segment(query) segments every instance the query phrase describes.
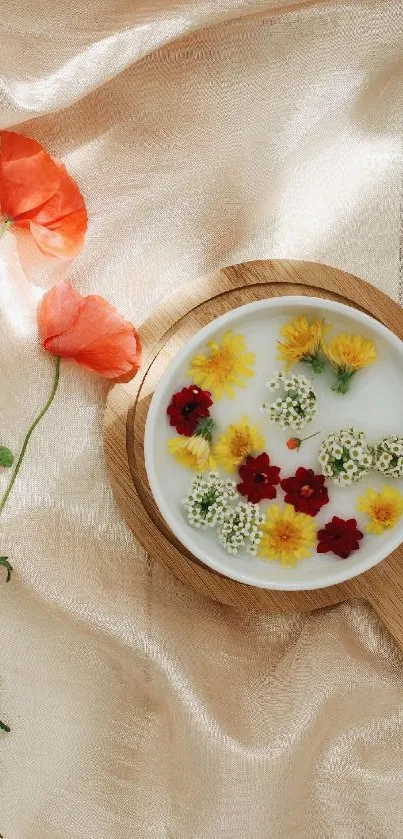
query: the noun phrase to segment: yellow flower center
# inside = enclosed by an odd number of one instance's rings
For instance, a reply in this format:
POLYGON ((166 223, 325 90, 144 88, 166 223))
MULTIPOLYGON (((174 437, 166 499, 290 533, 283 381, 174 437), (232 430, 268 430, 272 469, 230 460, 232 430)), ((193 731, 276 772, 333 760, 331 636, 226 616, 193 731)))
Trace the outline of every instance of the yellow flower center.
POLYGON ((234 357, 233 352, 229 351, 226 347, 221 347, 216 353, 211 356, 210 363, 210 373, 214 376, 224 381, 231 375, 234 370, 234 357))
POLYGON ((331 362, 342 369, 354 371, 373 363, 376 359, 376 348, 372 341, 359 335, 350 335, 342 333, 334 336, 325 350, 331 362))
POLYGON ((278 342, 279 358, 287 362, 287 366, 302 360, 306 360, 315 359, 318 353, 320 348, 323 330, 323 324, 319 321, 315 321, 310 324, 305 316, 301 316, 296 318, 281 328, 281 335, 286 340, 278 342))
POLYGON ((247 350, 243 335, 234 335, 228 330, 220 344, 214 341, 208 342, 210 352, 206 354, 198 354, 193 357, 188 372, 195 384, 211 392, 215 399, 221 399, 224 393, 232 400, 235 396, 234 387, 245 387, 244 379, 254 375, 254 368, 255 354, 247 350))
POLYGON ((308 556, 316 540, 316 528, 310 516, 295 512, 293 507, 287 505, 281 510, 277 505, 268 508, 266 515, 266 521, 262 526, 263 535, 259 547, 259 556, 270 559, 279 559, 282 565, 293 566, 299 561, 308 556))
POLYGON ((296 527, 293 522, 283 520, 278 522, 273 528, 272 536, 273 538, 273 543, 276 543, 277 548, 279 551, 284 550, 289 550, 291 551, 298 550, 301 540, 301 533, 300 528, 296 527))
POLYGON ((396 512, 394 508, 389 503, 383 502, 385 503, 375 503, 372 508, 372 516, 376 521, 385 526, 389 526, 396 516, 396 512))
POLYGON ((245 434, 241 432, 236 432, 230 441, 229 450, 230 456, 237 460, 237 461, 243 459, 248 456, 251 452, 251 443, 249 435, 245 434))
POLYGON ((306 335, 297 335, 293 336, 289 342, 289 346, 290 350, 295 352, 301 358, 302 358, 315 348, 315 344, 312 340, 310 335, 308 334, 306 335))
POLYGON ((376 492, 372 489, 368 489, 367 493, 358 499, 357 509, 367 514, 370 520, 367 526, 367 531, 371 533, 381 534, 384 529, 393 528, 397 523, 401 517, 403 512, 403 495, 396 489, 385 485, 380 492, 376 492))
POLYGON ((343 356, 342 357, 343 364, 347 367, 355 369, 361 367, 364 361, 363 354, 355 351, 351 346, 350 348, 346 348, 343 354, 339 354, 343 356))

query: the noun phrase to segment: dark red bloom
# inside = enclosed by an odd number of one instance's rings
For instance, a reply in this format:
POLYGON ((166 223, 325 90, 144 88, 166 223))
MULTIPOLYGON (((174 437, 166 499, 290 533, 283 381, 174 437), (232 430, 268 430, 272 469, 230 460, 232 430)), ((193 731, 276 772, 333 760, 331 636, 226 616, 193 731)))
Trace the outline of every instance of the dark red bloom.
POLYGON ((316 475, 312 469, 307 469, 303 467, 299 467, 296 472, 294 477, 286 478, 281 481, 281 487, 285 493, 285 504, 291 504, 297 512, 301 512, 311 516, 315 516, 323 506, 329 502, 328 492, 324 484, 326 479, 321 475, 316 475))
POLYGON ((323 529, 318 531, 318 541, 317 553, 324 553, 331 552, 343 559, 348 558, 352 551, 359 549, 359 542, 363 537, 362 532, 357 529, 357 523, 356 519, 345 520, 335 516, 327 523, 323 529))
POLYGON ((192 436, 202 418, 210 417, 209 409, 213 403, 210 392, 201 390, 197 385, 191 385, 174 394, 170 404, 167 409, 167 413, 170 419, 170 425, 176 428, 177 432, 185 436, 192 436))
POLYGON ((280 481, 280 467, 270 465, 270 458, 267 453, 263 453, 255 457, 249 455, 239 469, 239 474, 242 482, 237 485, 238 491, 244 496, 246 496, 249 502, 257 503, 265 499, 275 499, 277 492, 275 487, 280 481))

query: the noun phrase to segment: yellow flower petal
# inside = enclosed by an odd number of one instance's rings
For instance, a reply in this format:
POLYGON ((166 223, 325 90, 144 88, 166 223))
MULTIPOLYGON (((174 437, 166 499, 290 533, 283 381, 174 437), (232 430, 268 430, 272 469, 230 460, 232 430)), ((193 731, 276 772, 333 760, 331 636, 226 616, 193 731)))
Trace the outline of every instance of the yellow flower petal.
POLYGON ((291 505, 287 505, 282 509, 276 504, 268 508, 265 522, 261 527, 263 534, 260 543, 258 554, 263 558, 271 560, 279 560, 282 565, 292 567, 299 561, 309 556, 316 539, 316 526, 311 516, 296 512, 291 505))
POLYGON ((377 357, 376 349, 374 343, 370 340, 358 335, 352 335, 341 333, 334 336, 328 344, 324 348, 326 354, 330 362, 338 369, 349 371, 355 371, 374 363, 377 357))
POLYGON ((232 399, 235 395, 233 385, 240 387, 245 387, 244 378, 248 378, 254 375, 255 354, 247 350, 243 335, 233 335, 232 331, 226 331, 221 344, 211 340, 208 345, 210 351, 208 355, 198 354, 192 359, 188 373, 196 384, 212 393, 216 401, 221 399, 224 393, 232 399))
POLYGON ((365 528, 367 532, 375 535, 379 535, 383 533, 384 531, 384 527, 380 524, 376 522, 371 522, 365 528))
POLYGON ((281 328, 280 332, 285 341, 277 341, 278 351, 278 359, 286 362, 287 369, 293 364, 304 360, 308 360, 316 357, 322 345, 322 341, 325 330, 323 321, 315 320, 310 324, 304 314, 295 318, 281 328))
POLYGON ((225 432, 220 436, 214 448, 213 454, 218 464, 228 472, 234 472, 246 457, 254 453, 262 452, 265 447, 265 441, 263 436, 257 427, 250 425, 247 418, 243 417, 239 422, 229 425, 225 432))
POLYGON ((382 534, 384 530, 393 528, 397 524, 403 513, 403 495, 396 489, 386 485, 378 492, 372 489, 368 489, 366 493, 357 499, 357 510, 365 513, 370 520, 366 528, 367 532, 375 534, 382 534))
POLYGON ((168 450, 174 456, 175 460, 183 466, 197 472, 203 472, 208 468, 213 469, 215 461, 211 454, 211 447, 209 442, 203 437, 198 435, 190 437, 177 437, 173 438, 168 441, 168 450))

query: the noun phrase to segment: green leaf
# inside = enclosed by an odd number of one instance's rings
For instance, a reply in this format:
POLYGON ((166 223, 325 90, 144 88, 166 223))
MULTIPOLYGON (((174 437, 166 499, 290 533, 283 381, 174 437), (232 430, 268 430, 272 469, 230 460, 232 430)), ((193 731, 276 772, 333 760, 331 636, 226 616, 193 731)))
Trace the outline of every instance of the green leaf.
POLYGON ((6 732, 10 732, 11 730, 9 726, 4 723, 0 720, 0 729, 6 732))
POLYGON ((10 449, 4 446, 0 446, 0 466, 8 468, 12 466, 14 461, 14 456, 10 449))
POLYGON ((7 571, 6 581, 7 583, 10 581, 11 577, 11 573, 13 569, 11 565, 8 560, 8 557, 0 557, 0 566, 6 567, 7 571))

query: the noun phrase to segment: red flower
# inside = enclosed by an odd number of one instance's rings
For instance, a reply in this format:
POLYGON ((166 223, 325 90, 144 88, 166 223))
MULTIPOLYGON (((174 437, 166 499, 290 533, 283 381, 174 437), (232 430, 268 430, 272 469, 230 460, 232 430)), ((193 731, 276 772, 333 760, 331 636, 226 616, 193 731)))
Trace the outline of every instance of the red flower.
POLYGON ((191 385, 174 394, 170 404, 167 409, 167 413, 170 419, 170 425, 176 428, 177 432, 185 436, 192 436, 202 418, 210 417, 209 409, 213 403, 210 392, 202 390, 197 385, 191 385))
POLYGON ((280 467, 270 465, 270 458, 267 453, 263 453, 255 457, 249 455, 239 469, 239 474, 242 481, 237 486, 238 491, 244 496, 246 496, 249 502, 257 503, 265 499, 275 499, 277 492, 275 487, 280 481, 280 467))
POLYGON ((59 257, 72 257, 79 251, 83 244, 87 223, 86 207, 78 186, 61 162, 51 157, 44 147, 33 139, 8 131, 0 131, 0 211, 7 225, 25 228, 29 230, 40 250, 47 255, 59 257))
POLYGON ((38 319, 44 348, 53 355, 72 359, 81 365, 106 378, 121 381, 129 381, 135 374, 141 365, 141 345, 140 338, 134 326, 120 315, 115 308, 102 298, 94 295, 83 297, 65 280, 61 280, 45 294, 39 308, 38 319))
POLYGON ((327 523, 323 529, 318 531, 318 541, 317 553, 324 553, 331 552, 343 559, 348 558, 352 551, 359 549, 359 542, 363 537, 362 532, 357 529, 357 523, 356 519, 345 520, 335 516, 327 523))
POLYGON ((284 499, 286 504, 291 504, 297 512, 301 512, 311 516, 315 516, 323 506, 329 502, 328 491, 324 485, 325 479, 323 475, 316 475, 312 469, 307 469, 303 467, 299 467, 296 472, 294 477, 286 478, 281 481, 281 487, 286 494, 284 499))

